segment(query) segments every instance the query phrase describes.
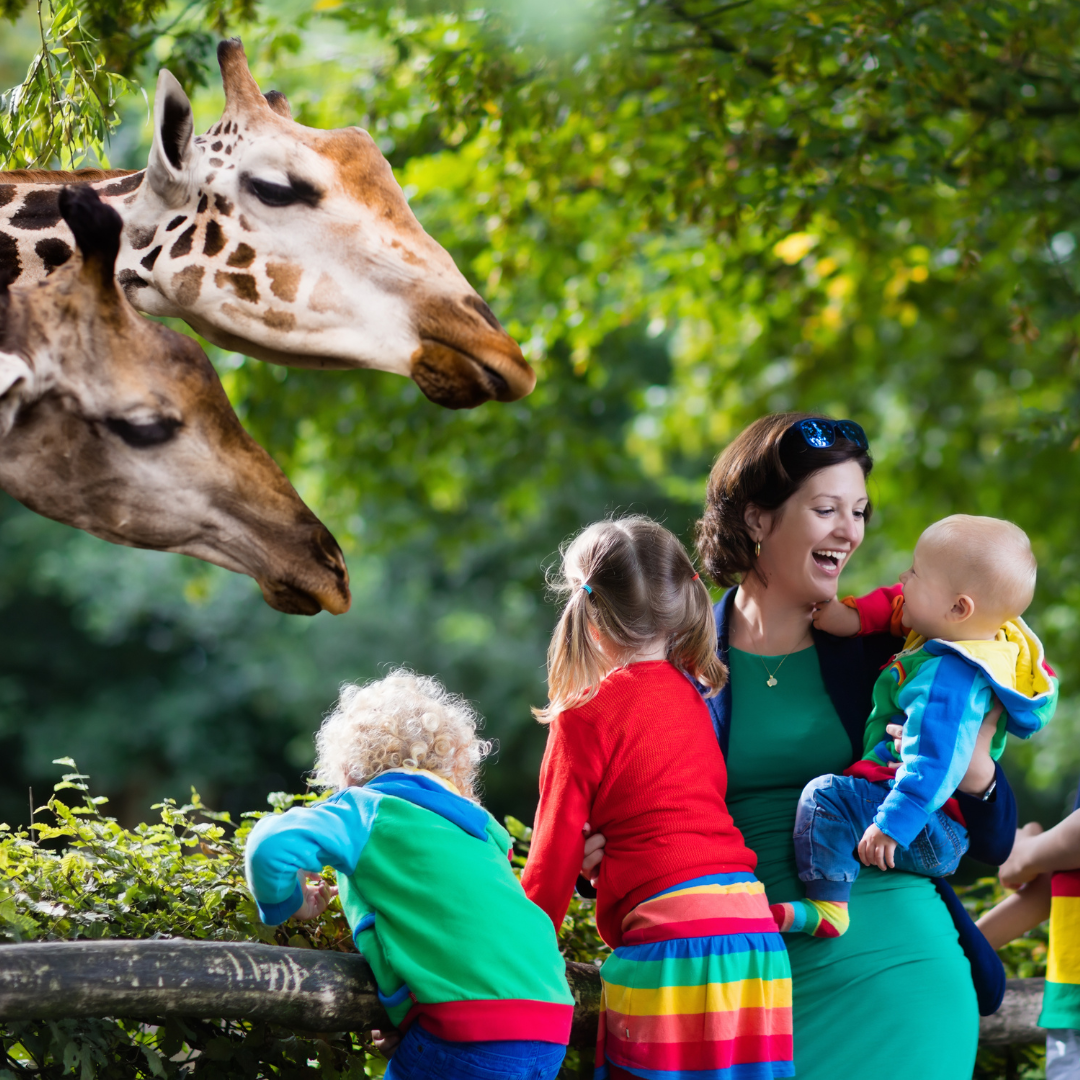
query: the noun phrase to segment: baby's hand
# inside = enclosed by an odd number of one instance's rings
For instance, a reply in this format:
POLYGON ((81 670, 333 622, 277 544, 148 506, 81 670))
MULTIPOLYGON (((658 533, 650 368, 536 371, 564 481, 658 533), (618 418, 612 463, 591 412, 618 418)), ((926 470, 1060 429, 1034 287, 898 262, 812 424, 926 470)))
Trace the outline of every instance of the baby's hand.
POLYGON ((816 607, 812 614, 814 625, 817 629, 839 637, 857 636, 861 628, 860 617, 857 610, 841 603, 835 596, 833 599, 816 607))
POLYGON ((882 832, 875 824, 871 823, 864 833, 858 848, 859 857, 865 866, 875 865, 883 871, 889 868, 894 868, 894 853, 897 846, 897 842, 882 832))
POLYGON ((291 917, 301 920, 309 920, 317 918, 325 911, 331 901, 337 894, 338 890, 319 875, 302 872, 300 882, 304 899, 300 908, 291 917))

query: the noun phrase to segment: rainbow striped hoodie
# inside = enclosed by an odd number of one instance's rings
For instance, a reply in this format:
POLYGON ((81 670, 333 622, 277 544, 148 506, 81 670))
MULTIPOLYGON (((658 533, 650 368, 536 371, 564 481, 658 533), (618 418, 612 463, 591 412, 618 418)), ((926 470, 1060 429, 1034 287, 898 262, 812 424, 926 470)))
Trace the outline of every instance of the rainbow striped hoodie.
POLYGON ((283 922, 302 905, 299 871, 320 872, 328 865, 336 871, 339 894, 357 946, 373 970, 380 999, 394 1025, 403 1032, 415 1021, 434 1035, 452 1041, 524 1040, 568 1044, 574 1004, 550 919, 527 898, 510 865, 511 837, 484 808, 460 795, 451 783, 423 770, 401 769, 381 773, 362 787, 350 787, 323 801, 262 818, 251 832, 246 849, 246 876, 264 922, 283 922))
MULTIPOLYGON (((892 739, 885 733, 887 723, 904 724, 898 768, 890 781, 891 789, 879 808, 874 824, 902 846, 909 846, 926 825, 929 815, 945 805, 968 769, 981 723, 997 697, 1004 711, 990 751, 995 760, 1003 753, 1007 732, 1028 739, 1052 718, 1058 698, 1058 680, 1046 663, 1041 642, 1020 618, 1003 625, 994 640, 952 642, 909 635, 903 651, 897 654, 876 681, 873 694, 874 706, 865 730, 863 762, 881 766, 897 760, 892 739)), ((862 776, 858 764, 847 771, 862 776)))

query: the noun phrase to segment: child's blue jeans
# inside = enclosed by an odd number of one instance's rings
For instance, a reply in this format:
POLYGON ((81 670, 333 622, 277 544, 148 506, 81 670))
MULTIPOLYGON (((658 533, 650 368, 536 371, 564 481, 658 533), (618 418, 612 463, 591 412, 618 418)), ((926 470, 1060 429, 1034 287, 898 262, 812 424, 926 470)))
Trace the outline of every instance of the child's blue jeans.
POLYGON ((385 1080, 555 1080, 566 1052, 565 1046, 545 1042, 528 1041, 452 1042, 437 1037, 423 1030, 418 1023, 413 1023, 398 1046, 384 1074, 385 1080))
MULTIPOLYGON (((846 903, 862 865, 857 854, 858 844, 890 789, 887 783, 840 775, 826 775, 815 778, 806 785, 799 800, 794 833, 796 859, 799 877, 805 884, 807 899, 846 903)), ((897 847, 894 856, 896 869, 931 877, 945 876, 954 872, 968 847, 968 835, 965 828, 939 810, 931 815, 926 826, 909 847, 897 847)))

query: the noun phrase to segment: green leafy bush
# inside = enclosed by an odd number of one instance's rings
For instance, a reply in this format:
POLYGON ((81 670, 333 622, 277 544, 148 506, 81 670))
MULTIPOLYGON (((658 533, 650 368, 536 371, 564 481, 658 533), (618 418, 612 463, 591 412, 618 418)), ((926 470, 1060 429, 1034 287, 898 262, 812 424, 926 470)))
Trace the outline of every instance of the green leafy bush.
MULTIPOLYGON (((0 941, 5 943, 113 938, 181 937, 207 941, 255 940, 296 947, 355 951, 349 926, 336 900, 319 920, 269 927, 262 923, 243 879, 243 843, 260 812, 244 814, 239 823, 204 806, 195 791, 185 806, 168 799, 154 807, 161 820, 127 830, 101 811, 106 799, 93 796, 71 758, 57 761, 68 768, 45 807, 36 809, 30 830, 17 832, 0 824, 0 941)), ((44 1080, 75 1074, 82 1080, 136 1080, 194 1075, 211 1079, 319 1076, 334 1080, 383 1075, 385 1063, 362 1033, 311 1033, 258 1022, 148 1017, 133 1020, 85 1019, 50 1022, 10 1022, 0 1028, 0 1080, 31 1076, 44 1080)), ((591 901, 575 900, 560 937, 564 955, 577 961, 592 962, 608 952, 596 933, 591 901)), ((531 830, 512 818, 507 821, 518 848, 514 865, 523 868, 531 830)), ((316 795, 271 794, 272 813, 315 800, 316 795)), ((571 1053, 566 1074, 591 1066, 590 1056, 571 1053)))

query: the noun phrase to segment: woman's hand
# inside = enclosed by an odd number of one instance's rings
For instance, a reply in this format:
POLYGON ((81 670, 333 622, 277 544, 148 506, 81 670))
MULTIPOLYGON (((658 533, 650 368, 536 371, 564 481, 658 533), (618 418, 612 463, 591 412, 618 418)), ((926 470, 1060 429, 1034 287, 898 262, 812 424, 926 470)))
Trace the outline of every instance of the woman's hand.
POLYGON ((584 851, 581 873, 594 887, 597 883, 599 875, 599 867, 603 857, 603 849, 607 839, 600 833, 593 834, 590 824, 586 822, 583 828, 583 834, 585 838, 584 851))
POLYGON ((1033 838, 1043 832, 1042 826, 1036 822, 1030 822, 1016 831, 1016 839, 1009 857, 999 870, 999 876, 1003 886, 1014 890, 1035 879, 1040 872, 1030 864, 1030 856, 1034 847, 1033 838))
POLYGON ((373 1046, 387 1059, 392 1058, 394 1053, 401 1042, 402 1036, 396 1029, 385 1032, 372 1028, 371 1034, 373 1046))
POLYGON ((861 630, 861 621, 858 611, 842 603, 835 597, 828 602, 815 606, 812 612, 812 617, 815 628, 838 637, 847 637, 856 636, 861 630))
POLYGON ((320 875, 311 873, 301 872, 300 877, 300 883, 304 898, 301 906, 291 917, 301 920, 310 920, 319 917, 337 894, 337 888, 331 885, 320 875))
POLYGON ((966 774, 957 788, 966 794, 981 796, 988 790, 995 778, 996 772, 994 763, 990 756, 990 744, 996 732, 997 724, 1003 710, 1000 702, 995 699, 993 707, 983 720, 976 741, 975 749, 966 774))

